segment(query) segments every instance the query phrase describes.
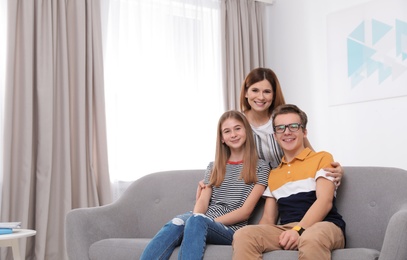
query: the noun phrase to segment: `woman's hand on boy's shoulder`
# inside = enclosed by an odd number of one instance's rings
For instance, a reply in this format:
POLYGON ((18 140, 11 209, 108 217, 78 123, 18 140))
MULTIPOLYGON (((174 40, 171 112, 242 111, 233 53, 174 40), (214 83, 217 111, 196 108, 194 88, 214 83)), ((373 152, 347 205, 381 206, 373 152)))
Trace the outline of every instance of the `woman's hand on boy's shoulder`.
POLYGON ((334 182, 337 187, 341 184, 341 181, 344 174, 344 171, 339 162, 332 162, 331 165, 332 167, 322 169, 327 172, 326 175, 327 176, 332 177, 334 178, 334 182))

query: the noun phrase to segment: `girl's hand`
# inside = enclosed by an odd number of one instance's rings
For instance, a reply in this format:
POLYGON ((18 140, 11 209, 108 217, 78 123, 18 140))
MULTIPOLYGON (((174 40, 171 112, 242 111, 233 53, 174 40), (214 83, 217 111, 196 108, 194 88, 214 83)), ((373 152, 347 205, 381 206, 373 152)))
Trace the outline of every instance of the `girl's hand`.
POLYGON ((342 177, 343 177, 344 171, 339 162, 331 162, 332 168, 324 168, 324 169, 327 173, 326 172, 326 176, 334 177, 334 182, 337 187, 340 186, 342 177))
POLYGON ((196 193, 196 200, 198 200, 201 194, 201 192, 204 188, 205 190, 206 185, 205 185, 203 180, 199 181, 196 193))

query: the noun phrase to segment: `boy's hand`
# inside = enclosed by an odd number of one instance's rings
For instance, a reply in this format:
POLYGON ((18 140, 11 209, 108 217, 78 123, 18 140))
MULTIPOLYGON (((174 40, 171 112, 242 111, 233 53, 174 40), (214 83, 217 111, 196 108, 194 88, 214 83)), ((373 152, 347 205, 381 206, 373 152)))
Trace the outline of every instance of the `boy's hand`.
POLYGON ((298 249, 298 241, 299 235, 297 231, 293 230, 289 230, 282 232, 279 238, 279 243, 281 247, 285 250, 294 250, 298 249))

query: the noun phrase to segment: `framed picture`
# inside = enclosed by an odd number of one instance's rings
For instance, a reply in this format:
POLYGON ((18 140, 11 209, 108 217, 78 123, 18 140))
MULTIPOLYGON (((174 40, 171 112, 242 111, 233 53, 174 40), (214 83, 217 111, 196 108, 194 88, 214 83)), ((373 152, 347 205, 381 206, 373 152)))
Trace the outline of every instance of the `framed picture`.
POLYGON ((398 97, 407 95, 407 0, 376 0, 328 15, 327 22, 328 78, 329 90, 331 105, 337 105, 398 97))

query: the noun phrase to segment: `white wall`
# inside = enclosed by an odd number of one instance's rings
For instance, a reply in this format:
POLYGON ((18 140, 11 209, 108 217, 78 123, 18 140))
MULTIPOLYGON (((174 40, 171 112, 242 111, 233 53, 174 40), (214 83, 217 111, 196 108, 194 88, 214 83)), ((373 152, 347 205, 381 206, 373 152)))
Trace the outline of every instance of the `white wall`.
POLYGON ((363 165, 396 167, 407 169, 407 122, 406 118, 407 106, 407 96, 334 106, 329 101, 327 69, 327 16, 331 13, 354 7, 361 4, 370 4, 372 1, 352 0, 275 0, 273 5, 267 6, 267 66, 274 70, 279 77, 287 103, 295 103, 308 114, 310 122, 308 126, 310 142, 316 150, 325 150, 331 152, 336 160, 346 166, 354 166, 363 165))

